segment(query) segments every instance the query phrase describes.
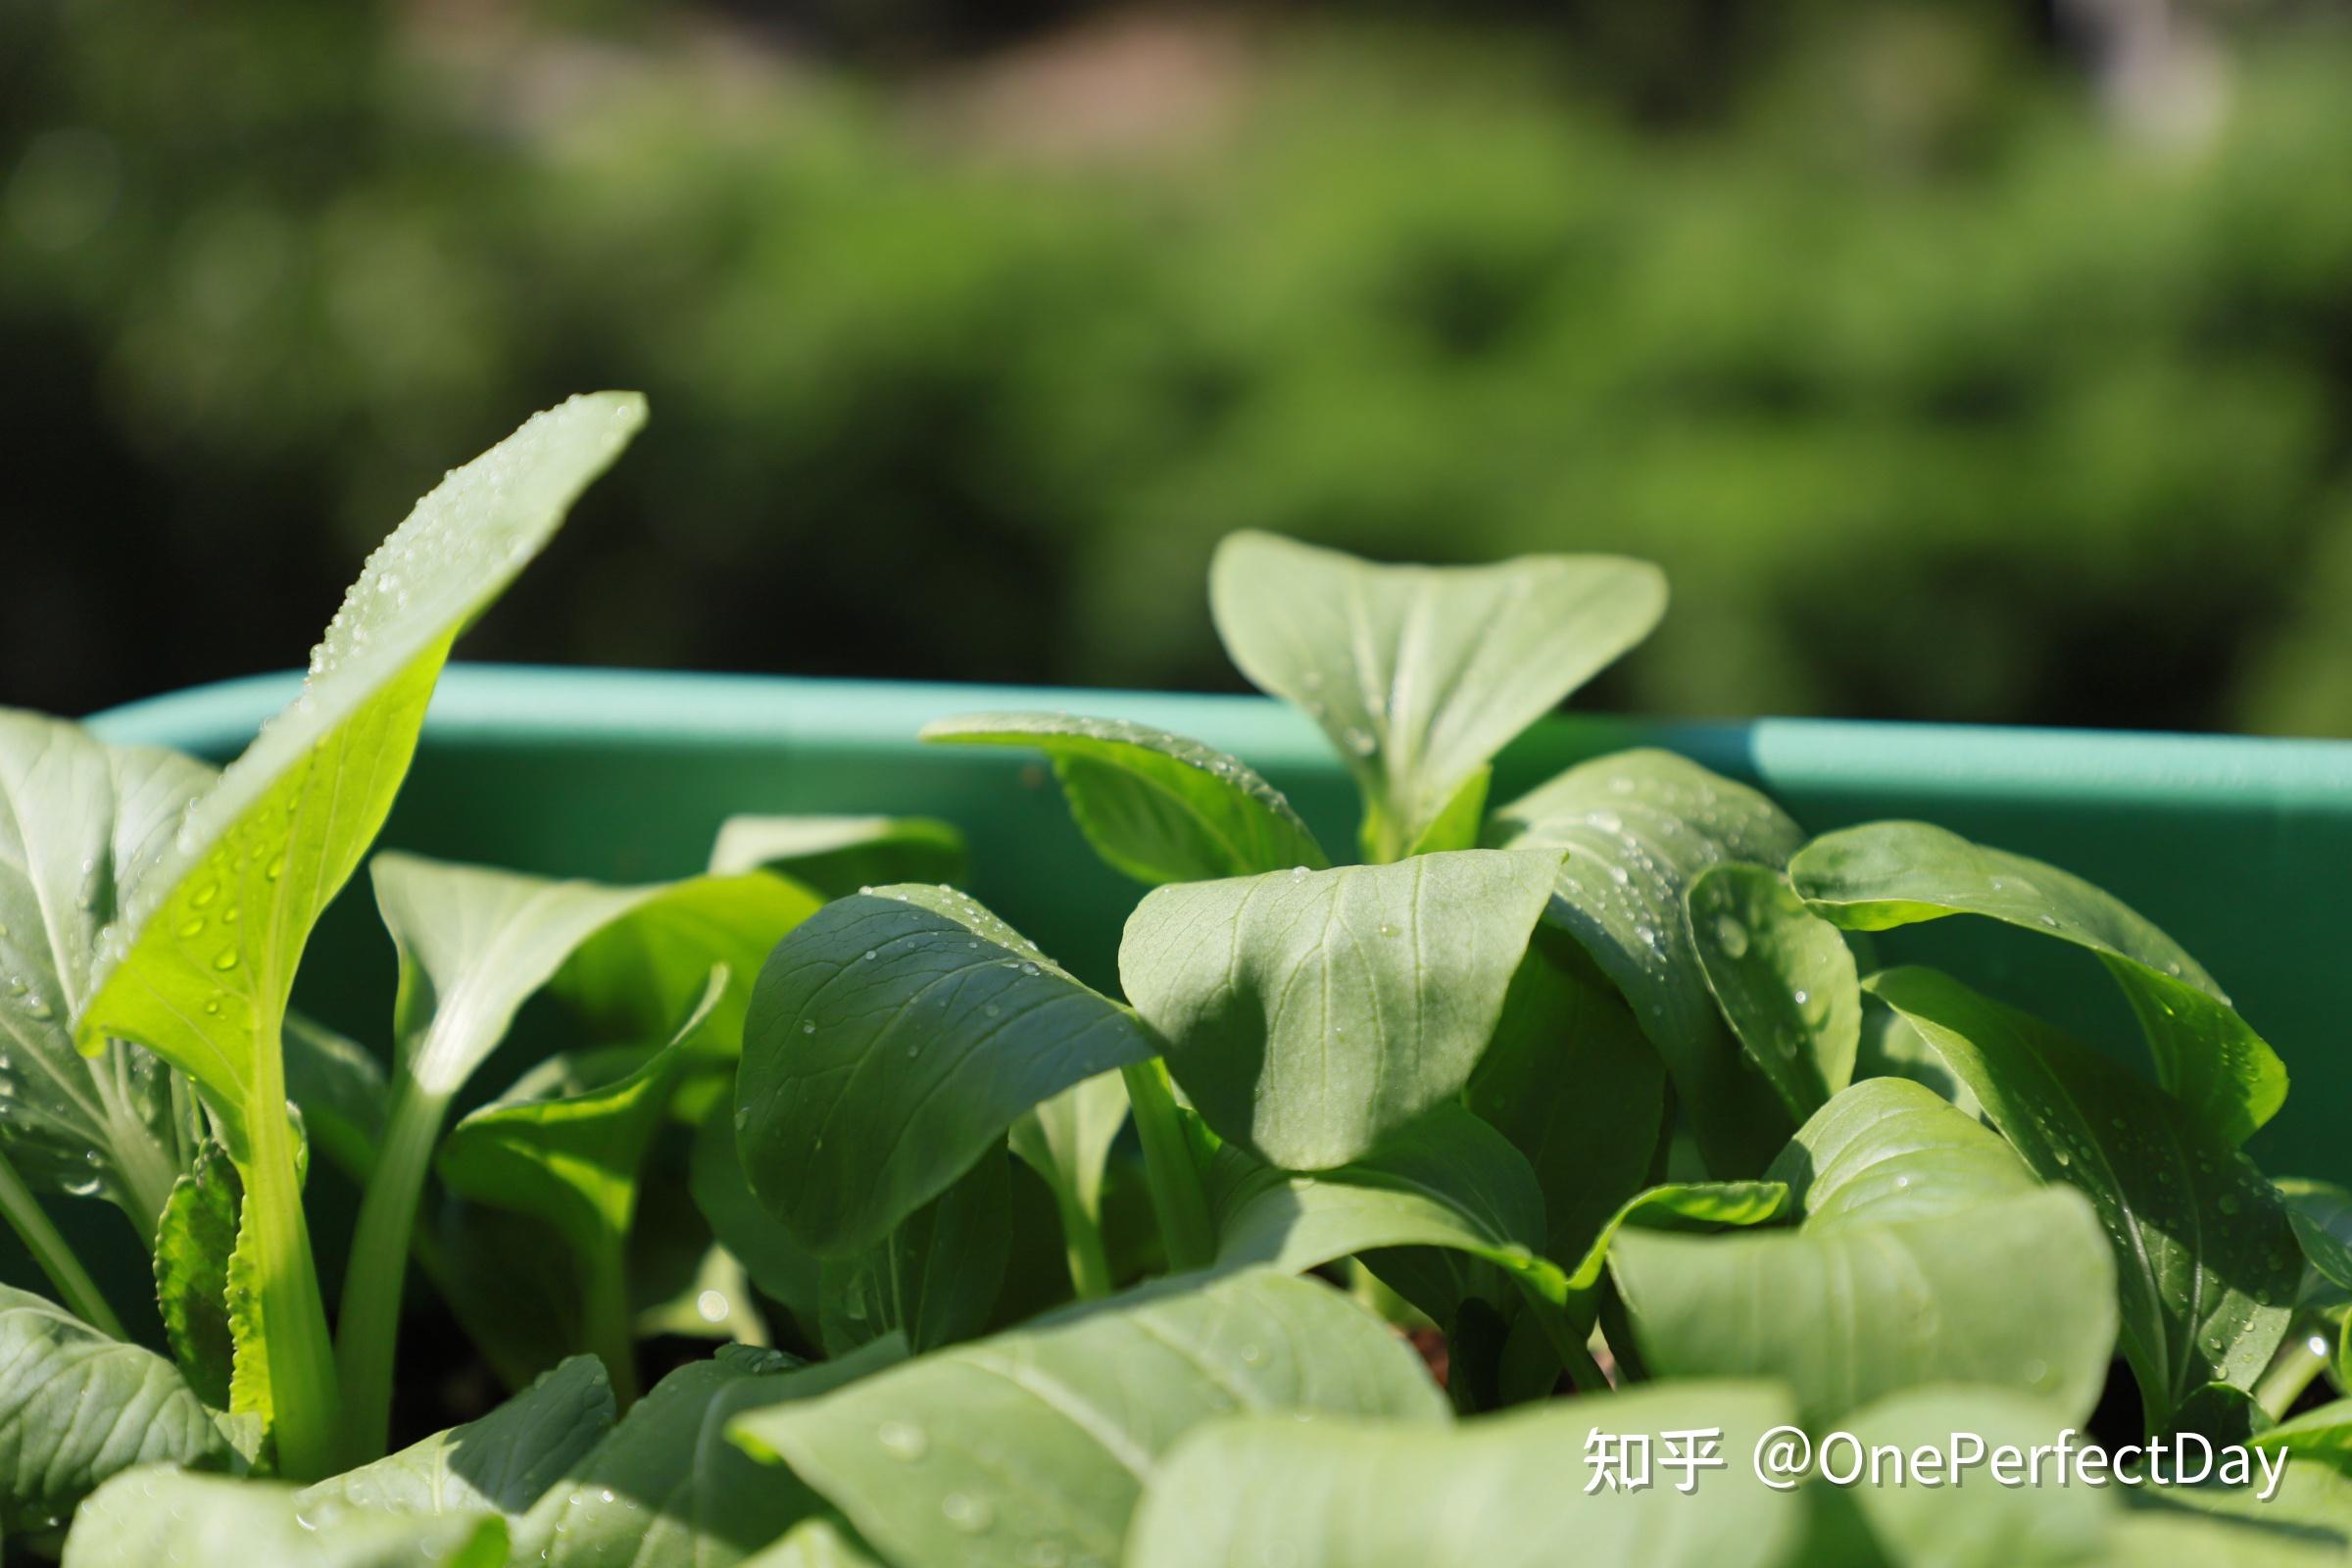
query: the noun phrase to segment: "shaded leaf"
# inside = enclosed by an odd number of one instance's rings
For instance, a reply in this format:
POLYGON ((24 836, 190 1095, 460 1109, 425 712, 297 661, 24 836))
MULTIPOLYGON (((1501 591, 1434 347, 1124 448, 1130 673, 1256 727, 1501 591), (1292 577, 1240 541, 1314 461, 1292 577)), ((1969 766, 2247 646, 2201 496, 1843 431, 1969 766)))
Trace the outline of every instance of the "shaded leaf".
POLYGON ((1852 929, 1879 930, 1957 914, 1977 914, 2096 953, 2129 999, 2154 1054, 2160 1082, 2229 1142, 2240 1143, 2274 1114, 2285 1099, 2287 1073, 2273 1050, 2239 1017, 2211 977, 2163 932, 2112 896, 2074 875, 2025 857, 1985 848, 1924 822, 1881 822, 1824 836, 1789 863, 1796 890, 1827 917, 1852 929))
POLYGON ((1211 1130, 1285 1170, 1323 1170, 1353 1161, 1430 1108, 1460 1094, 1495 1030, 1509 985, 1547 899, 1556 861, 1552 855, 1470 851, 1417 857, 1399 863, 1160 887, 1148 895, 1128 920, 1120 952, 1121 983, 1142 1016, 1164 1041, 1169 1068, 1211 1130))
POLYGON ((1184 1276, 1045 1317, 1008 1334, 928 1355, 827 1396, 739 1416, 729 1430, 752 1453, 780 1460, 830 1501, 889 1559, 1023 1568, 1054 1552, 1065 1562, 1118 1560, 1131 1509, 1169 1446, 1202 1420, 1249 1411, 1321 1411, 1444 1421, 1445 1403, 1413 1353, 1377 1319, 1323 1284, 1258 1270, 1207 1279, 1184 1276))
MULTIPOLYGON (((903 1336, 892 1334, 863 1343, 858 1349, 823 1362, 727 1382, 709 1400, 693 1439, 692 1519, 695 1531, 693 1568, 727 1568, 791 1532, 803 1521, 839 1519, 810 1488, 789 1471, 755 1459, 727 1436, 735 1420, 749 1413, 825 1395, 906 1361, 908 1349, 903 1336)), ((853 1539, 845 1527, 836 1534, 838 1542, 853 1539)))
POLYGON ((2276 1189, 2200 1113, 2039 1020, 1991 1001, 1936 970, 1906 966, 1871 977, 1869 991, 1904 1014, 1982 1102, 1987 1116, 2042 1179, 2076 1185, 2095 1203, 2116 1260, 2122 1318, 2122 1349, 2136 1376, 2150 1430, 2167 1430, 2177 1407, 2197 1388, 2216 1381, 2250 1390, 2286 1332, 2301 1272, 2292 1226, 2276 1189))
POLYGON ((2352 1194, 2336 1184, 2303 1178, 2281 1177, 2273 1183, 2285 1204, 2287 1216, 2306 1260, 2327 1282, 2352 1291, 2352 1194))
POLYGON ((1609 556, 1532 556, 1470 568, 1383 565, 1263 533, 1241 530, 1220 542, 1209 572, 1212 614, 1228 654, 1254 685, 1304 710, 1324 729, 1358 779, 1367 806, 1363 837, 1368 858, 1395 859, 1447 809, 1466 780, 1530 724, 1647 634, 1665 610, 1665 579, 1649 564, 1609 556))
POLYGON ((1640 749, 1604 757, 1575 766, 1497 811, 1489 840, 1510 849, 1566 849, 1547 918, 1572 934, 1631 1004, 1637 1020, 1659 1051, 1710 1171, 1719 1176, 1748 1176, 1760 1171, 1788 1135, 1788 1124, 1766 1082, 1748 1065, 1713 1004, 1690 932, 1685 904, 1689 887, 1707 867, 1730 860, 1779 868, 1804 840, 1800 828, 1765 797, 1669 753, 1640 749))
POLYGON ((228 1314, 229 1261, 236 1245, 238 1190, 233 1168, 220 1145, 208 1143, 200 1150, 194 1169, 176 1181, 157 1228, 153 1265, 159 1305, 168 1343, 183 1375, 205 1403, 218 1408, 228 1408, 234 1348, 228 1314))
POLYGON ((1075 821, 1101 858, 1118 871, 1151 885, 1249 875, 1299 865, 1322 869, 1329 858, 1285 798, 1240 760, 1180 736, 1125 720, 1054 713, 990 713, 933 721, 920 732, 924 741, 1034 748, 1050 757, 1075 821))
POLYGON ((696 1133, 688 1175, 694 1200, 717 1241, 743 1265, 756 1287, 811 1326, 817 1321, 820 1258, 794 1239, 790 1231, 761 1205, 745 1178, 737 1149, 734 1106, 724 1102, 711 1107, 696 1133))
POLYGON ((1007 1156, 987 1153, 942 1195, 906 1217, 881 1243, 861 1253, 821 1260, 818 1321, 827 1352, 835 1356, 895 1332, 917 1353, 972 1337, 986 1326, 1004 1284, 1011 1239, 1007 1156))
POLYGON ((1079 983, 975 903, 945 890, 909 885, 837 901, 785 938, 760 972, 747 1019, 736 1102, 738 1147, 749 1185, 797 1241, 815 1253, 838 1255, 869 1248, 1001 1143, 1014 1119, 1073 1084, 1154 1054, 1152 1044, 1125 1007, 1079 983))
POLYGON ((374 1172, 384 1137, 387 1112, 387 1080, 382 1063, 362 1046, 301 1014, 289 1012, 284 1029, 286 1086, 289 1099, 299 1107, 312 1145, 347 1175, 365 1187, 374 1172))

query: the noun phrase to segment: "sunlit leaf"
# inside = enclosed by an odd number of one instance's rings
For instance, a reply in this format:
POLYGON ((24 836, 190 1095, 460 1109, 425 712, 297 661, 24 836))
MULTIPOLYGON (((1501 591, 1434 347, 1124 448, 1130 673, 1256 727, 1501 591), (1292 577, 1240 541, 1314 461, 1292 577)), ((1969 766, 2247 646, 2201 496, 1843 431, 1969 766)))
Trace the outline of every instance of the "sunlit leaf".
POLYGON ((457 1512, 424 1514, 378 1512, 334 1501, 306 1502, 294 1486, 181 1473, 159 1467, 119 1477, 85 1502, 68 1539, 62 1568, 121 1568, 124 1564, 166 1563, 184 1568, 498 1568, 509 1560, 507 1525, 497 1514, 457 1512))
POLYGON ((1708 985, 1747 1056, 1770 1081, 1792 1116, 1807 1117, 1850 1083, 1859 1041, 1861 1005, 1854 957, 1837 928, 1809 911, 1779 872, 1765 867, 1722 863, 1705 871, 1690 884, 1687 897, 1690 932, 1708 985))
POLYGON ((963 884, 969 862, 963 834, 954 824, 930 816, 736 815, 721 823, 709 867, 714 873, 775 872, 830 898, 846 896, 865 886, 911 882, 963 884))

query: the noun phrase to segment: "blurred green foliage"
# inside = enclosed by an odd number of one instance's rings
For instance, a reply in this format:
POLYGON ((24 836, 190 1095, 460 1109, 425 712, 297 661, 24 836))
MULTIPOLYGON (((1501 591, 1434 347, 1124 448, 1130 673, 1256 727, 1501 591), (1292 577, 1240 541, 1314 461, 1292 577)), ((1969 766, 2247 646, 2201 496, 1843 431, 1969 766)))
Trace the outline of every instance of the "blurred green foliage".
POLYGON ((363 550, 446 463, 572 389, 643 386, 655 425, 474 652, 481 657, 1092 684, 1229 685, 1198 591, 1210 543, 1234 526, 1267 527, 1391 557, 1463 561, 1537 549, 1620 549, 1666 564, 1677 608, 1601 697, 1640 709, 2352 731, 2352 200, 2343 29, 2294 17, 2235 42, 2221 127, 2196 147, 2151 148, 2117 132, 2070 66, 2007 10, 1905 4, 1800 9, 1805 27, 1735 72, 1706 114, 1666 121, 1595 83, 1593 60, 1514 23, 1152 21, 879 77, 814 60, 716 16, 310 4, 306 1, 24 0, 0 15, 0 394, 11 613, 0 617, 0 699, 73 709, 294 659, 363 550))

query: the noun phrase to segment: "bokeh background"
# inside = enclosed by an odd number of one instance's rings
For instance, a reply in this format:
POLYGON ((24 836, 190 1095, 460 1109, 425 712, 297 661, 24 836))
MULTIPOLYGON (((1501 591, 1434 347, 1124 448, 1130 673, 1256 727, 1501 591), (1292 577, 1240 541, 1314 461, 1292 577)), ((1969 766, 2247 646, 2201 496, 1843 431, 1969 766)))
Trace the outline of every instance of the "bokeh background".
POLYGON ((1267 527, 1396 559, 1475 560, 1531 550, 1617 549, 1660 560, 1676 586, 1669 622, 1592 700, 1673 715, 1776 712, 2352 734, 2352 13, 2340 4, 2166 0, 1590 0, 1164 5, 919 0, 493 3, 489 0, 0 0, 0 701, 74 712, 210 678, 297 664, 366 550, 441 472, 568 391, 621 384, 652 394, 654 426, 466 649, 472 658, 1226 689, 1200 588, 1212 540, 1234 526, 1267 527))

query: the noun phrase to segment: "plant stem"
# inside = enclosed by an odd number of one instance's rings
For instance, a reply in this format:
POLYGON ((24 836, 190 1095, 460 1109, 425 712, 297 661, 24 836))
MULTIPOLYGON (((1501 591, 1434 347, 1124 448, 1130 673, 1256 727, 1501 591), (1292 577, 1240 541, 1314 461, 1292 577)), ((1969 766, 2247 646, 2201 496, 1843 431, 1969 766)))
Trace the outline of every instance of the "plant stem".
POLYGON ((1098 1299, 1108 1295, 1111 1287, 1110 1271, 1099 1218, 1088 1211, 1074 1191, 1068 1190, 1063 1182, 1051 1182, 1065 1243, 1067 1261, 1075 1296, 1080 1300, 1098 1299))
POLYGON ((395 1097, 376 1167, 366 1187, 356 1224, 346 1275, 336 1345, 344 1396, 343 1441, 345 1456, 356 1464, 383 1454, 388 1437, 394 1357, 412 1238, 432 1151, 446 1113, 447 1098, 425 1094, 405 1078, 395 1097))
POLYGON ((242 1247, 249 1239, 263 1326, 262 1349, 267 1361, 280 1472, 288 1479, 309 1482, 334 1471, 339 1436, 339 1380, 301 1198, 291 1120, 287 1114, 281 1044, 272 1028, 258 1053, 247 1137, 242 1247))
POLYGON ((618 1239, 593 1250, 587 1261, 583 1314, 583 1331, 587 1348, 604 1360, 618 1408, 625 1412, 639 1396, 633 1325, 624 1271, 622 1242, 618 1239))
POLYGON ((2329 1357, 2326 1348, 2314 1349, 2311 1343, 2318 1338, 2324 1347, 2326 1340, 2310 1324, 2303 1324, 2293 1333, 2256 1383, 2252 1396, 2273 1421, 2279 1421, 2317 1375, 2327 1366, 2329 1357))
POLYGON ((0 1155, 0 1210, 59 1293, 64 1304, 85 1323, 118 1340, 127 1339, 123 1326, 13 1164, 0 1155))
POLYGON ((1529 1307, 1580 1394, 1607 1393, 1612 1387, 1592 1354, 1587 1342, 1578 1336, 1565 1303, 1549 1286, 1515 1270, 1513 1276, 1529 1307))
POLYGON ((1215 1255, 1215 1235, 1198 1166, 1194 1163, 1163 1062, 1155 1058, 1122 1067, 1121 1071, 1145 1154, 1148 1183, 1166 1248, 1170 1272, 1183 1272, 1207 1267, 1215 1255))

